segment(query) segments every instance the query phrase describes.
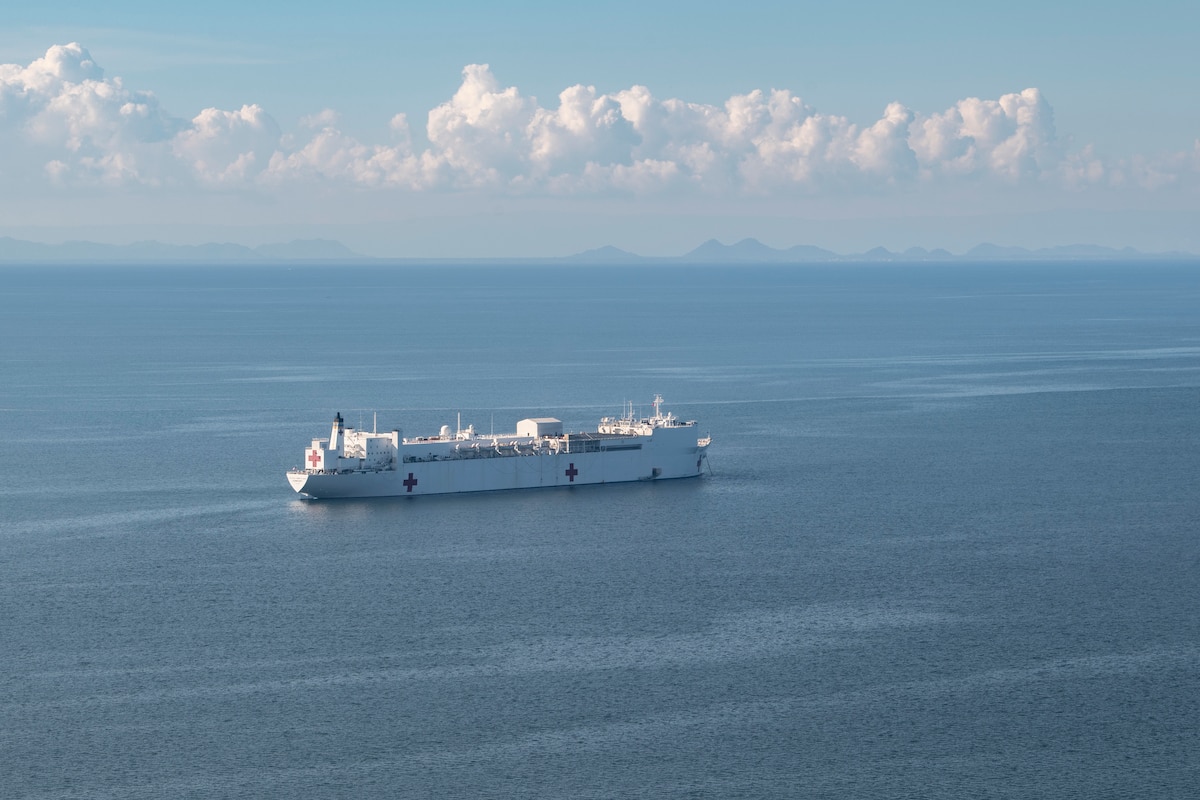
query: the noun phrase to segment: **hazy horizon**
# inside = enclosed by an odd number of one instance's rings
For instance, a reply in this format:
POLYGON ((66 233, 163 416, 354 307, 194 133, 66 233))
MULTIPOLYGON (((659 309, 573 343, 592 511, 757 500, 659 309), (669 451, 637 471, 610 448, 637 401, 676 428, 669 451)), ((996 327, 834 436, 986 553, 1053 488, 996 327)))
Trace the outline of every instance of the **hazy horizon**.
POLYGON ((961 252, 982 242, 1036 249, 1084 242, 1149 251, 1200 251, 1200 108, 1178 101, 1194 89, 1189 36, 1200 16, 1194 6, 1164 1, 1131 9, 1013 6, 948 12, 936 3, 838 8, 759 2, 717 17, 667 2, 649 7, 620 2, 598 15, 534 6, 507 10, 469 2, 444 11, 359 2, 334 19, 306 3, 244 8, 222 1, 149 19, 134 2, 78 7, 69 16, 37 6, 16 9, 0 42, 0 173, 5 176, 0 234, 26 240, 245 244, 325 237, 375 257, 546 257, 609 245, 650 256, 672 255, 708 239, 755 238, 780 249, 802 242, 838 252, 920 247, 961 252))
POLYGON ((1144 251, 1129 247, 1115 248, 1083 242, 1039 248, 1028 248, 981 242, 960 252, 916 246, 897 251, 881 246, 850 252, 838 252, 806 243, 776 248, 752 237, 726 243, 714 237, 678 253, 647 255, 604 244, 584 251, 539 256, 429 257, 403 254, 368 255, 350 249, 338 240, 317 238, 265 243, 253 246, 235 242, 204 242, 196 244, 173 244, 150 239, 115 244, 75 239, 49 243, 0 236, 0 265, 60 264, 247 263, 299 263, 310 261, 333 263, 399 262, 428 263, 440 262, 517 263, 565 262, 575 264, 647 264, 662 263, 796 265, 830 263, 850 263, 886 260, 902 262, 957 261, 965 263, 1044 260, 1057 261, 1117 262, 1145 259, 1191 261, 1199 256, 1187 251, 1144 251))

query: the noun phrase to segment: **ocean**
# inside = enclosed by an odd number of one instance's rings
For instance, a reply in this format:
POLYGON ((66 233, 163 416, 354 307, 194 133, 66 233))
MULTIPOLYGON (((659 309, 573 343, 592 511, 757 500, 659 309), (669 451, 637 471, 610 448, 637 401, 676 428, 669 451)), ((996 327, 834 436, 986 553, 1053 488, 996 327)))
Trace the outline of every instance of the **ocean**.
POLYGON ((1195 797, 1200 763, 1200 263, 1146 262, 767 266, 510 266, 0 267, 0 321, 0 795, 6 798, 461 797, 850 798, 1195 797), (695 480, 439 497, 323 502, 299 501, 283 477, 339 411, 349 424, 425 434, 445 424, 509 431, 524 416, 558 416, 568 429, 588 427, 631 401, 645 412, 657 391, 671 411, 713 436, 708 474, 695 480))

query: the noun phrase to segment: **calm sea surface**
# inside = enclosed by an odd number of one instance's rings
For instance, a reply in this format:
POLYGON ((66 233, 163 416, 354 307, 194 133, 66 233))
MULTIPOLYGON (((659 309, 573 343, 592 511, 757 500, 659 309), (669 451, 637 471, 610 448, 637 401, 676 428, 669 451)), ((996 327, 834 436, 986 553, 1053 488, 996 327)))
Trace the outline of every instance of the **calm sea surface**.
POLYGON ((946 265, 521 269, 517 267, 0 268, 0 796, 7 798, 416 797, 1193 798, 1200 781, 1200 264, 946 265), (569 428, 589 426, 633 399, 646 411, 655 392, 713 436, 711 475, 691 481, 431 498, 313 503, 298 501, 283 477, 339 410, 349 423, 423 434, 455 422, 506 431, 524 416, 558 415, 569 428))

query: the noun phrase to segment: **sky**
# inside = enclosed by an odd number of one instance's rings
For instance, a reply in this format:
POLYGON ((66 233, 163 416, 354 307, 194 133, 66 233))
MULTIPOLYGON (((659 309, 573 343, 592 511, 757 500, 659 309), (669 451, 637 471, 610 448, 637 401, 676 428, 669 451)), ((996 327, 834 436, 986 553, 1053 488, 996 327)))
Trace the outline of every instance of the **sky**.
POLYGON ((1195 2, 966 4, 959 2, 610 2, 588 6, 557 2, 418 4, 370 2, 211 2, 186 6, 117 0, 105 4, 50 1, 6 10, 0 36, 0 235, 49 242, 77 239, 121 243, 150 239, 179 244, 227 241, 250 245, 304 238, 334 238, 367 255, 420 258, 554 256, 610 245, 646 255, 678 255, 713 237, 728 242, 751 236, 777 248, 810 243, 840 252, 920 246, 961 252, 981 242, 1035 247, 1082 243, 1200 252, 1200 23, 1195 2))

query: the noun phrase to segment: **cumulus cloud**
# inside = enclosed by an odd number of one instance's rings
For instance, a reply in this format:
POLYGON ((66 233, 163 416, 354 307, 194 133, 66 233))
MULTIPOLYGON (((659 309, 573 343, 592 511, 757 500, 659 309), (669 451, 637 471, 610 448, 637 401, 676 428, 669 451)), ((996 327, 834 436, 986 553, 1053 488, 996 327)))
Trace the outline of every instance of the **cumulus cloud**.
MULTIPOLYGON (((44 171, 59 181, 69 180, 71 175, 108 182, 141 181, 153 182, 158 176, 158 146, 176 134, 183 126, 164 112, 152 93, 127 90, 119 78, 107 79, 84 47, 74 44, 50 47, 45 56, 24 67, 17 65, 0 65, 0 133, 10 148, 25 143, 33 152, 59 154, 42 163, 44 171)), ((28 162, 28 153, 17 153, 16 163, 28 162)))
POLYGON ((463 82, 451 100, 430 111, 428 116, 427 135, 438 160, 446 163, 458 183, 477 186, 500 183, 523 172, 529 158, 529 141, 525 131, 538 108, 533 100, 521 96, 515 87, 501 88, 487 65, 470 65, 463 70, 463 82))
POLYGON ((633 162, 632 152, 640 142, 633 125, 622 115, 620 104, 613 98, 597 94, 595 87, 577 85, 560 92, 558 110, 536 108, 525 128, 531 170, 534 177, 581 173, 591 164, 630 166, 633 162))
POLYGON ((314 179, 327 182, 344 183, 369 187, 392 186, 417 190, 430 188, 438 183, 439 165, 426 154, 416 155, 405 145, 391 147, 365 145, 335 128, 327 127, 301 146, 289 153, 278 149, 272 156, 266 170, 260 177, 264 183, 276 184, 314 179))
POLYGON ((336 126, 340 119, 340 115, 332 109, 327 108, 317 113, 301 117, 299 124, 303 127, 313 129, 321 129, 336 126))
POLYGON ((990 175, 1013 182, 1037 178, 1054 171, 1064 157, 1056 139, 1052 109, 1039 91, 1031 88, 1019 93, 1006 94, 997 100, 964 99, 947 111, 916 119, 909 139, 925 175, 990 175))
POLYGON ((640 84, 607 95, 588 85, 567 86, 549 106, 499 81, 487 64, 467 65, 455 95, 428 112, 424 132, 427 145, 414 147, 409 116, 396 113, 389 121, 392 142, 367 144, 341 131, 338 113, 328 108, 299 119, 294 131, 286 133, 260 105, 250 103, 236 110, 204 109, 189 120, 167 115, 151 92, 128 90, 119 78, 108 78, 82 45, 54 46, 29 65, 0 65, 0 171, 57 186, 84 181, 153 184, 177 182, 212 188, 242 187, 261 192, 308 182, 415 191, 450 189, 511 193, 696 192, 722 196, 818 193, 826 190, 989 182, 1000 185, 1049 184, 1069 188, 1124 185, 1149 190, 1195 180, 1200 173, 1200 143, 1187 152, 1111 163, 1088 147, 1070 149, 1056 136, 1053 109, 1036 87, 992 99, 966 98, 943 110, 923 114, 895 101, 867 125, 815 109, 788 90, 749 91, 716 106, 657 96, 640 84))
POLYGON ((267 165, 280 141, 280 130, 274 120, 257 105, 247 105, 236 111, 225 111, 214 108, 205 109, 193 119, 190 127, 179 132, 171 142, 172 153, 182 162, 190 167, 194 174, 201 182, 211 184, 241 183, 267 165))

